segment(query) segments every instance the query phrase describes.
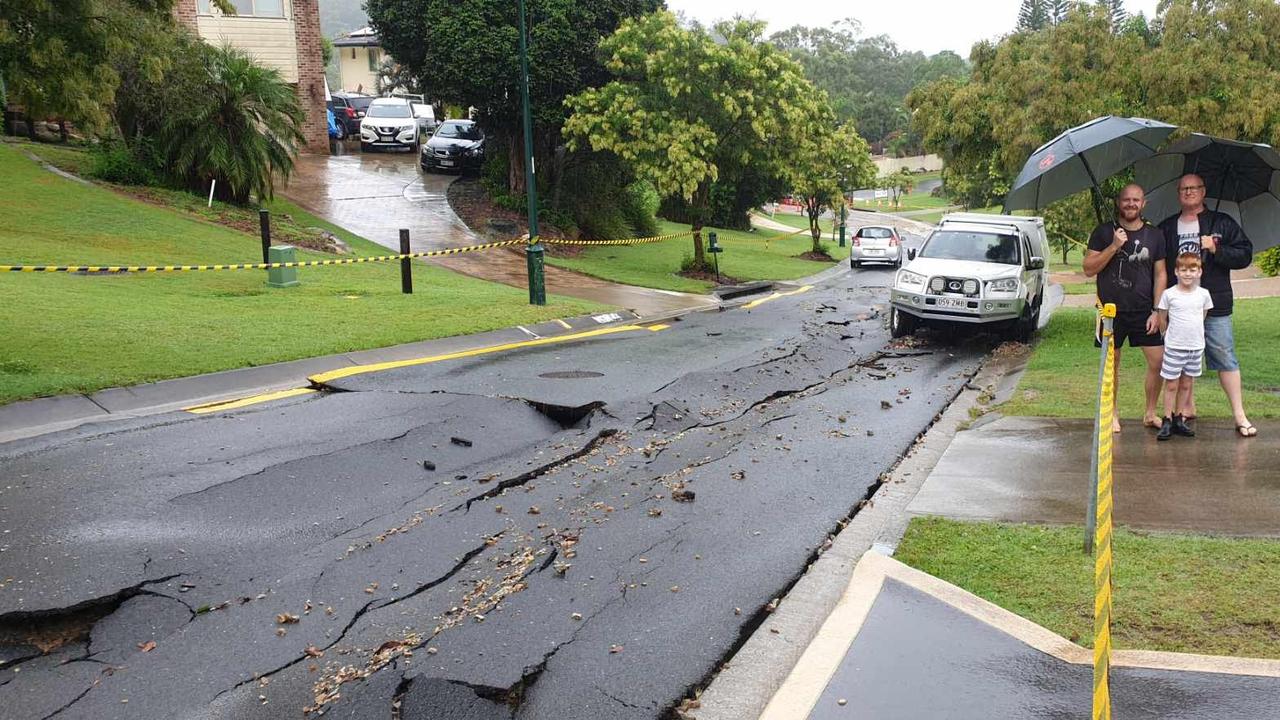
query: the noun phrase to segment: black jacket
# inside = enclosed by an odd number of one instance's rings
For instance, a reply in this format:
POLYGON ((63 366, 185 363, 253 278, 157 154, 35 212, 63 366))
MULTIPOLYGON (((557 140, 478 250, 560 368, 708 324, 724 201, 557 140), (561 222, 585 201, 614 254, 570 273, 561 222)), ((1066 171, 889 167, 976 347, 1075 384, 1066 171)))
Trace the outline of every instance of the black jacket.
MULTIPOLYGON (((1224 316, 1232 314, 1233 296, 1230 278, 1230 270, 1246 268, 1252 261, 1253 249, 1251 242, 1233 218, 1227 214, 1204 208, 1198 216, 1201 235, 1221 234, 1216 253, 1202 252, 1203 273, 1199 284, 1211 294, 1214 306, 1208 315, 1215 316, 1224 316)), ((1165 253, 1168 288, 1177 284, 1175 272, 1178 247, 1178 220, 1180 213, 1175 213, 1158 225, 1165 237, 1165 253)))

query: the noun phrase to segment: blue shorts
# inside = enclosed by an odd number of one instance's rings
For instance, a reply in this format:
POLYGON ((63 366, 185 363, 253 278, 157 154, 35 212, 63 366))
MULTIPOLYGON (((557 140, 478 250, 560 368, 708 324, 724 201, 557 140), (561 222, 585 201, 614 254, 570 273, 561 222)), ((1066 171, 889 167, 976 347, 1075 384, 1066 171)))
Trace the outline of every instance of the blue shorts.
POLYGON ((1239 364, 1234 352, 1234 345, 1232 315, 1206 317, 1204 325, 1205 335, 1205 354, 1208 369, 1216 371, 1239 371, 1239 364))

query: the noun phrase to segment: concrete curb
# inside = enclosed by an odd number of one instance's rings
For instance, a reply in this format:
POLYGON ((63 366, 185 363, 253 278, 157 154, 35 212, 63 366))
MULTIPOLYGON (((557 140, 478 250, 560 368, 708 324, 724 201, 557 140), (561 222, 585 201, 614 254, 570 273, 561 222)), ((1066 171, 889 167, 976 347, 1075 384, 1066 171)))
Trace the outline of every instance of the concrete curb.
POLYGON ((702 720, 740 720, 759 717, 788 676, 844 595, 859 559, 872 547, 890 555, 904 535, 909 518, 905 509, 917 493, 957 432, 970 422, 970 409, 982 407, 978 398, 992 395, 1009 367, 1007 360, 995 358, 986 361, 929 429, 911 447, 866 504, 834 538, 830 547, 812 564, 771 615, 732 658, 700 696, 700 709, 685 712, 686 717, 702 720))

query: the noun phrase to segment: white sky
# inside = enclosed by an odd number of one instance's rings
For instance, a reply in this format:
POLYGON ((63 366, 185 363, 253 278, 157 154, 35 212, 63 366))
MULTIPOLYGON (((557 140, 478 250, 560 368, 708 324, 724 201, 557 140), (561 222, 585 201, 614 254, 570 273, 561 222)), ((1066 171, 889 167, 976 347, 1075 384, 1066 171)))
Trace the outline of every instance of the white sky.
MULTIPOLYGON (((667 0, 668 8, 707 23, 731 17, 735 14, 752 15, 769 23, 769 34, 795 25, 820 26, 850 16, 862 24, 864 36, 887 34, 903 50, 918 50, 928 54, 950 49, 967 59, 973 43, 983 39, 994 39, 1011 31, 1015 23, 1020 0, 979 0, 975 3, 956 0, 882 0, 878 2, 835 2, 825 0, 667 0)), ((1125 0, 1126 9, 1132 13, 1141 11, 1153 17, 1158 0, 1125 0)))

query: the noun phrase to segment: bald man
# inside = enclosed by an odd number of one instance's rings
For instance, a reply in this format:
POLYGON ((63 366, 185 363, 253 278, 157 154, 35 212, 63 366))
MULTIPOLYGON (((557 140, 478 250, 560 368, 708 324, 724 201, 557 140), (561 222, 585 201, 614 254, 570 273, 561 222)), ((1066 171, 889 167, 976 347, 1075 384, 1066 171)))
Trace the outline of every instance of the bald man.
MULTIPOLYGON (((1242 386, 1239 363, 1235 355, 1232 318, 1233 298, 1230 270, 1245 268, 1252 262, 1253 244, 1232 217, 1224 213, 1210 210, 1205 206, 1206 184, 1199 175, 1188 174, 1180 178, 1178 184, 1178 197, 1181 210, 1160 223, 1159 227, 1165 238, 1165 257, 1174 258, 1184 252, 1195 252, 1201 256, 1203 271, 1199 284, 1210 293, 1214 305, 1205 320, 1205 357, 1208 368, 1216 371, 1231 408, 1238 433, 1243 437, 1253 437, 1258 433, 1245 414, 1242 401, 1242 386)), ((1196 416, 1193 394, 1177 412, 1188 419, 1196 416)), ((1171 287, 1174 281, 1170 262, 1167 280, 1171 287)))
MULTIPOLYGON (((1165 251, 1164 237, 1141 217, 1146 203, 1144 189, 1134 183, 1122 189, 1116 201, 1117 219, 1099 225, 1091 235, 1083 264, 1085 276, 1097 278, 1097 289, 1100 302, 1116 304, 1117 312, 1113 325, 1116 346, 1114 380, 1118 389, 1121 349, 1125 342, 1142 350, 1146 364, 1144 380, 1145 401, 1144 426, 1159 428, 1161 423, 1156 407, 1162 384, 1159 373, 1163 354, 1163 340, 1159 331, 1159 318, 1155 310, 1156 302, 1166 286, 1165 251)), ((1120 432, 1118 405, 1113 422, 1113 432, 1120 432)))

